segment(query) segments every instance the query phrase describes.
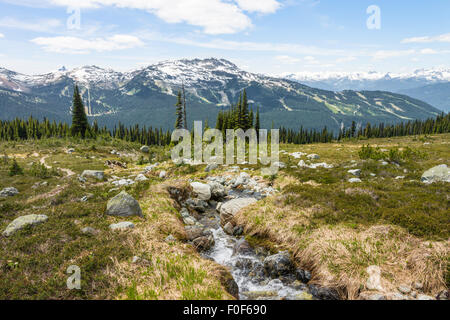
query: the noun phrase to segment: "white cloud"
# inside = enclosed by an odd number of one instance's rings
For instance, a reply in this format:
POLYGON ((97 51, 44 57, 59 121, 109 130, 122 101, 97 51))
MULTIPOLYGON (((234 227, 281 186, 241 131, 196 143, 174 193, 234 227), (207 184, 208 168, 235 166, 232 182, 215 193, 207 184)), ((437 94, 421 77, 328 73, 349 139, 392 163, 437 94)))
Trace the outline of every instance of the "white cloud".
POLYGON ((99 38, 87 40, 75 37, 68 37, 64 36, 56 37, 39 37, 31 40, 31 42, 43 47, 45 51, 60 53, 87 54, 93 51, 102 52, 127 49, 143 46, 144 44, 139 38, 129 35, 122 35, 118 34, 107 38, 99 38))
POLYGON ((302 60, 301 59, 292 57, 285 55, 279 55, 274 58, 279 62, 285 64, 293 64, 298 63, 302 60))
POLYGON ((0 39, 5 37, 4 34, 0 33, 0 39))
POLYGON ((448 34, 444 34, 436 36, 415 37, 403 39, 401 42, 404 43, 430 43, 435 42, 450 43, 450 33, 446 33, 448 34))
POLYGON ((19 29, 38 32, 45 32, 54 31, 62 25, 62 21, 55 19, 44 19, 32 22, 25 21, 7 17, 0 19, 0 27, 19 29))
POLYGON ((373 55, 373 58, 376 60, 381 60, 389 58, 393 58, 407 56, 415 54, 417 52, 414 50, 378 50, 380 51, 376 51, 373 55))
POLYGON ((276 12, 281 6, 281 5, 278 1, 272 0, 236 0, 237 3, 240 8, 246 11, 251 12, 257 12, 267 14, 276 12))
MULTIPOLYGON (((168 23, 186 23, 190 25, 201 27, 206 34, 233 34, 247 29, 253 26, 251 20, 244 12, 274 13, 282 6, 277 0, 235 0, 235 3, 228 0, 120 0, 77 0, 76 7, 83 8, 95 9, 107 6, 144 10, 154 14, 161 19, 168 23)), ((73 0, 47 0, 49 4, 60 6, 74 6, 73 0)))

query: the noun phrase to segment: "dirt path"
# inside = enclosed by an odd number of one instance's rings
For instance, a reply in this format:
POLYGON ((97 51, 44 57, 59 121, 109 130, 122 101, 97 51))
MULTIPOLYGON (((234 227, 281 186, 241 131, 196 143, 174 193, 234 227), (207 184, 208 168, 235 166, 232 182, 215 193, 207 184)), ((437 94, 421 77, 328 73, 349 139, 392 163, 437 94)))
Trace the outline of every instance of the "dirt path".
MULTIPOLYGON (((65 173, 67 176, 68 177, 75 175, 76 173, 71 170, 67 168, 56 168, 59 170, 65 173)), ((52 167, 46 164, 45 160, 49 157, 48 154, 47 156, 43 156, 40 160, 40 163, 48 169, 52 169, 52 167)))

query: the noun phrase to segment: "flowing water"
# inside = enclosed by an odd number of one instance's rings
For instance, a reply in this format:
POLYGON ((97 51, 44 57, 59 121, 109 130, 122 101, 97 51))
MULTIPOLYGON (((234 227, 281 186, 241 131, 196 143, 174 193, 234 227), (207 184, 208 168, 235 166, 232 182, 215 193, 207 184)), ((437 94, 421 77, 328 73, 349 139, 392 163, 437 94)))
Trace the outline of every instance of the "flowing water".
MULTIPOLYGON (((239 288, 240 300, 255 299, 266 299, 270 300, 287 299, 310 299, 311 297, 306 291, 306 286, 296 281, 294 274, 288 275, 282 279, 272 279, 264 274, 264 258, 268 255, 263 248, 250 248, 246 242, 244 250, 234 251, 236 245, 242 245, 244 240, 231 235, 226 234, 220 225, 220 220, 219 213, 214 209, 205 215, 204 219, 200 220, 201 223, 211 228, 215 241, 215 245, 207 252, 203 254, 206 257, 212 259, 218 263, 229 268, 233 277, 239 288)), ((232 194, 234 198, 249 196, 234 191, 232 194)))

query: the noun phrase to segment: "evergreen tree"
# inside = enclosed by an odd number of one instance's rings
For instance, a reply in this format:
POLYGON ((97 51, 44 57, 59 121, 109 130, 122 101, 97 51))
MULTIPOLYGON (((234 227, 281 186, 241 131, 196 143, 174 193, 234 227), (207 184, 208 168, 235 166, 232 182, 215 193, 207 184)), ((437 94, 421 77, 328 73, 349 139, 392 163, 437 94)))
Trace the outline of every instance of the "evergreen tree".
POLYGON ((89 126, 83 103, 80 95, 78 86, 75 85, 73 97, 72 116, 72 123, 71 132, 72 136, 80 136, 84 138, 87 130, 89 130, 89 126))
POLYGON ((182 94, 180 90, 178 93, 176 107, 176 116, 175 129, 183 129, 183 118, 184 116, 183 109, 182 94))

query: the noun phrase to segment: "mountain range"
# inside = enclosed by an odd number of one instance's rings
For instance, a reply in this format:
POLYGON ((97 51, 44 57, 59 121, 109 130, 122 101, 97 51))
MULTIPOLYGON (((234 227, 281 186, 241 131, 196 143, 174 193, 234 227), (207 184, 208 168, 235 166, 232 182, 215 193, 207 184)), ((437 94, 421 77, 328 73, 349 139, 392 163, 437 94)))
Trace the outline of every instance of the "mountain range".
POLYGON ((443 111, 450 112, 450 69, 440 68, 432 69, 420 69, 410 73, 390 73, 370 72, 348 73, 331 72, 313 73, 307 72, 287 73, 281 76, 310 86, 328 90, 340 91, 343 90, 376 90, 389 91, 404 94, 424 101, 443 111))
POLYGON ((236 102, 242 89, 246 89, 252 109, 260 108, 262 125, 266 128, 283 126, 291 128, 322 128, 326 125, 329 129, 337 130, 343 126, 349 126, 353 120, 360 124, 385 122, 387 123, 435 117, 440 111, 429 104, 402 94, 378 90, 374 91, 332 90, 317 89, 298 82, 298 80, 275 77, 246 72, 227 60, 210 58, 204 59, 166 61, 128 72, 119 72, 94 66, 87 66, 68 70, 64 67, 51 73, 40 75, 25 75, 0 67, 0 119, 7 119, 32 116, 39 118, 45 117, 56 120, 70 121, 70 112, 73 88, 75 83, 79 85, 90 121, 97 119, 100 125, 112 126, 120 121, 127 125, 135 125, 161 127, 166 129, 173 128, 176 98, 176 94, 183 84, 186 88, 188 107, 188 121, 206 120, 213 125, 220 110, 228 108, 230 104, 236 102))

